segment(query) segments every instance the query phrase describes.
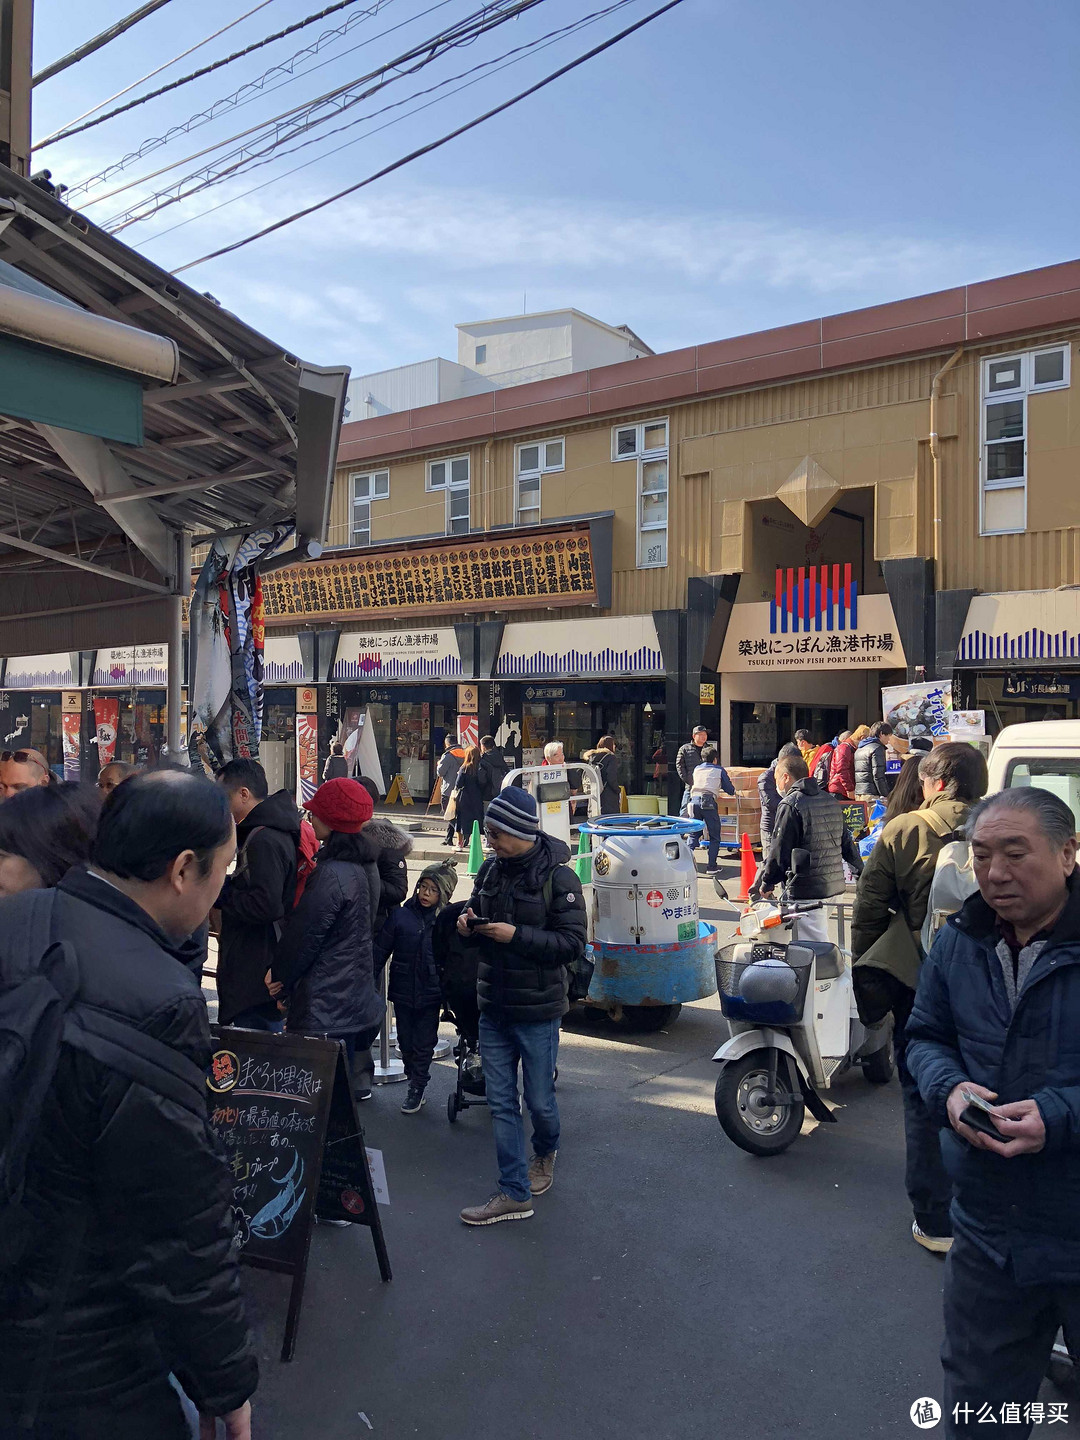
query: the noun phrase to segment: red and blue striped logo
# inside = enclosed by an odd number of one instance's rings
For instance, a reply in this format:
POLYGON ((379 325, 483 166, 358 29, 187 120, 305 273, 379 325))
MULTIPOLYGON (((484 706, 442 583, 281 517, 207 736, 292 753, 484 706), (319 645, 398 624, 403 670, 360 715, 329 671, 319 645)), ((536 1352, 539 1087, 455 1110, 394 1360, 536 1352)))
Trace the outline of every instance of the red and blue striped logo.
POLYGON ((847 631, 857 629, 857 583, 852 576, 852 564, 778 568, 775 573, 775 597, 770 603, 770 630, 772 634, 847 631))

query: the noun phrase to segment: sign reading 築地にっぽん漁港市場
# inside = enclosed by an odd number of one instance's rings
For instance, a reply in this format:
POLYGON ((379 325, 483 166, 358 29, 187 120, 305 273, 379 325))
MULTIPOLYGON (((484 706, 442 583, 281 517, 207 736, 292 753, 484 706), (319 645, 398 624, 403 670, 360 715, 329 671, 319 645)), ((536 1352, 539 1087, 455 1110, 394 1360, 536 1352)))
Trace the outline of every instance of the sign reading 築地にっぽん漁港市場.
POLYGON ((794 614, 787 607, 786 589, 779 608, 775 600, 736 603, 732 608, 718 668, 722 672, 767 670, 867 668, 890 669, 906 667, 905 653, 888 594, 854 595, 847 604, 842 595, 826 605, 825 596, 832 597, 832 590, 808 594, 806 583, 800 590, 795 572, 794 614))

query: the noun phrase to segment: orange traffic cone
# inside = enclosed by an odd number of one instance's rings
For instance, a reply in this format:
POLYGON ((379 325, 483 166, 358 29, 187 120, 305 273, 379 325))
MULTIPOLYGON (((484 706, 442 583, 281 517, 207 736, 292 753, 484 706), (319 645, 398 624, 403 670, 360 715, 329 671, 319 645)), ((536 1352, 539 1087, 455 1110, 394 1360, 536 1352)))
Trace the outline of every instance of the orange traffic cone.
POLYGON ((757 869, 748 833, 744 832, 742 836, 740 856, 741 866, 739 901, 748 900, 750 889, 756 877, 757 869))

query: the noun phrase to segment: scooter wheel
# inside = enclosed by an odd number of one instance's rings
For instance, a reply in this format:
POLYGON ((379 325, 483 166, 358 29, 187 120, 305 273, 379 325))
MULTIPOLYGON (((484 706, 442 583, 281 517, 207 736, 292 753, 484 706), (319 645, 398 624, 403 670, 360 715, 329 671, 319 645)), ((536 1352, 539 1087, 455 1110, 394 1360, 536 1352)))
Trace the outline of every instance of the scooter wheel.
POLYGON ((456 1094, 452 1092, 448 1095, 447 1106, 447 1111, 448 1119, 451 1124, 456 1124, 459 1108, 456 1094))
MULTIPOLYGON (((715 1086, 715 1106, 718 1119, 726 1135, 739 1147, 754 1155, 765 1156, 777 1154, 786 1149, 801 1132, 805 1108, 801 1095, 789 1095, 789 1103, 770 1106, 765 1099, 768 1087, 769 1055, 765 1050, 758 1050, 723 1066, 715 1086)), ((787 1091, 782 1069, 776 1084, 787 1091)))
POLYGON ((892 1079, 894 1072, 894 1047, 891 1036, 887 1043, 861 1061, 864 1076, 871 1084, 886 1084, 892 1079))

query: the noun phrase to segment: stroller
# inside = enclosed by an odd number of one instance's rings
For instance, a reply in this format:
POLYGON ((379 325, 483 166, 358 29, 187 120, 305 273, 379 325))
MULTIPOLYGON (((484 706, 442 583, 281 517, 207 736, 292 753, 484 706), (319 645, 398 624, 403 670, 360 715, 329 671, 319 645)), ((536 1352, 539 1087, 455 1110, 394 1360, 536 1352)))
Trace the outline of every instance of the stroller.
POLYGON ((456 1085, 447 1102, 448 1120, 454 1125, 460 1112, 476 1105, 486 1104, 485 1085, 479 1048, 479 1011, 476 996, 477 960, 472 948, 462 944, 456 930, 457 917, 466 907, 467 901, 448 905, 437 918, 433 937, 433 948, 443 990, 444 1014, 454 1024, 458 1037, 453 1053, 456 1061, 456 1085))

